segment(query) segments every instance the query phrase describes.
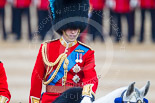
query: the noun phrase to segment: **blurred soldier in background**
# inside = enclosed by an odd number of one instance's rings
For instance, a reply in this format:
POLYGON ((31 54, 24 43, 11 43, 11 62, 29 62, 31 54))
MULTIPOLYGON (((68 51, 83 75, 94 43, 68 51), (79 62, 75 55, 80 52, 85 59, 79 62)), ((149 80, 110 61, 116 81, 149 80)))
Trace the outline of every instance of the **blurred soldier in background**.
POLYGON ((30 7, 29 9, 31 2, 31 0, 14 0, 13 3, 13 5, 16 10, 14 12, 14 20, 16 21, 15 25, 11 25, 14 26, 15 26, 15 32, 17 35, 16 40, 20 40, 21 38, 21 23, 22 15, 23 13, 27 15, 28 21, 28 28, 29 40, 32 40, 31 26, 30 19, 30 7))
POLYGON ((151 13, 151 17, 152 29, 151 27, 152 33, 152 41, 155 42, 155 0, 140 0, 141 12, 141 21, 142 25, 141 23, 141 29, 139 41, 141 44, 144 40, 144 30, 145 16, 146 11, 149 11, 150 15, 151 13))
POLYGON ((45 37, 47 32, 48 32, 52 25, 51 24, 51 19, 49 13, 48 9, 49 11, 49 1, 47 0, 34 0, 34 4, 37 6, 37 10, 38 22, 38 33, 41 37, 40 40, 44 40, 45 37))
POLYGON ((116 22, 115 17, 116 19, 114 10, 115 6, 115 1, 113 0, 106 0, 106 5, 109 9, 110 10, 109 13, 109 21, 110 19, 109 26, 109 36, 113 36, 114 34, 114 26, 116 22))
MULTIPOLYGON (((7 34, 6 34, 6 30, 5 30, 5 4, 6 4, 6 0, 0 0, 0 17, 1 17, 1 20, 0 21, 2 21, 2 29, 3 29, 3 38, 5 40, 7 39, 7 34)), ((1 23, 1 22, 0 23, 1 23)))
MULTIPOLYGON (((11 10, 12 8, 12 24, 11 31, 12 33, 16 33, 15 29, 16 31, 16 25, 15 27, 16 24, 16 20, 15 22, 16 18, 15 20, 16 16, 15 18, 16 13, 15 15, 16 11, 16 7, 15 9, 12 5, 11 10)), ((18 21, 17 20, 17 22, 18 22, 18 21)))
POLYGON ((13 33, 17 34, 16 31, 16 22, 19 22, 14 20, 17 20, 16 17, 17 14, 14 14, 18 12, 16 12, 16 8, 14 6, 14 1, 16 0, 7 0, 8 2, 11 6, 11 11, 12 15, 11 20, 12 24, 11 22, 11 33, 13 33))
POLYGON ((8 89, 7 77, 6 76, 5 70, 3 66, 3 62, 2 64, 0 60, 0 103, 9 103, 10 99, 11 99, 11 95, 8 89))
POLYGON ((135 14, 136 8, 137 8, 139 3, 138 0, 130 0, 130 5, 131 11, 130 16, 131 14, 130 18, 131 16, 131 23, 132 27, 130 28, 132 28, 132 32, 128 38, 128 42, 131 42, 131 40, 135 35, 135 14))
POLYGON ((116 16, 116 20, 118 28, 115 32, 115 41, 118 42, 122 39, 122 33, 121 18, 123 16, 125 16, 127 20, 128 28, 128 34, 127 38, 128 42, 131 42, 131 38, 133 37, 134 31, 134 25, 133 21, 134 22, 133 20, 134 16, 132 12, 133 12, 132 10, 136 5, 137 7, 137 2, 138 4, 137 0, 114 0, 115 2, 115 7, 114 11, 116 16))
POLYGON ((115 16, 114 9, 115 5, 114 0, 106 0, 106 6, 110 9, 109 14, 110 21, 109 28, 109 36, 113 36, 114 34, 113 28, 112 24, 116 22, 114 22, 115 20, 115 16))
POLYGON ((96 36, 99 36, 100 37, 102 42, 104 42, 103 29, 103 10, 105 6, 105 0, 90 0, 90 5, 92 8, 91 14, 92 13, 89 21, 88 30, 88 34, 91 34, 93 38, 93 41, 95 41, 96 36), (94 21, 98 23, 99 25, 100 23, 100 26, 95 28, 95 27, 94 26, 96 25, 92 25, 94 21), (100 30, 102 31, 98 31, 96 28, 98 28, 100 30))

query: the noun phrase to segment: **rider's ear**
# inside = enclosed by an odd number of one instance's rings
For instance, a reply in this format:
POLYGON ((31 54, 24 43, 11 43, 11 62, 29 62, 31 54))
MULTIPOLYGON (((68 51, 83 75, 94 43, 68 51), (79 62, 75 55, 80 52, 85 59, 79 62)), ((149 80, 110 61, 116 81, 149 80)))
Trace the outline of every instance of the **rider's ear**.
POLYGON ((126 97, 129 97, 134 91, 134 86, 135 82, 131 83, 133 84, 130 84, 128 88, 126 93, 126 97))
POLYGON ((145 97, 147 95, 150 85, 150 81, 148 81, 146 85, 140 89, 141 96, 145 97))

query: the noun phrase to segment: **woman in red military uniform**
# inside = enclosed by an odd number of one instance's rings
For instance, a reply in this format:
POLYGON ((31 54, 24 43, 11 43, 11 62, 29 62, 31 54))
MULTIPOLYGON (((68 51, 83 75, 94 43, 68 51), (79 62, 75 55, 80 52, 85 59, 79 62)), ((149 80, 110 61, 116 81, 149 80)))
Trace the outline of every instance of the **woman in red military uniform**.
POLYGON ((11 96, 11 95, 8 89, 7 79, 4 67, 3 66, 3 62, 2 64, 0 60, 0 103, 9 103, 11 96))
POLYGON ((141 44, 143 42, 145 37, 144 36, 144 31, 145 19, 145 15, 146 11, 150 11, 149 12, 151 15, 151 22, 152 26, 151 30, 152 36, 152 40, 155 44, 155 0, 138 0, 140 1, 141 11, 141 21, 142 25, 141 23, 141 29, 139 41, 141 44))
POLYGON ((47 32, 48 32, 52 25, 51 24, 51 19, 49 13, 48 9, 49 11, 49 1, 47 0, 34 0, 34 4, 37 6, 37 10, 38 22, 38 34, 39 34, 41 38, 39 39, 43 41, 45 37, 47 32))
MULTIPOLYGON (((7 38, 7 36, 5 28, 5 10, 6 0, 1 0, 0 3, 0 16, 2 19, 0 21, 1 21, 2 21, 2 25, 3 33, 3 40, 6 40, 7 38)), ((1 23, 1 22, 0 22, 0 23, 1 23)))
POLYGON ((45 42, 41 45, 37 58, 33 71, 31 79, 31 86, 29 102, 32 103, 39 103, 41 100, 41 103, 51 103, 65 91, 70 88, 75 87, 79 87, 83 88, 82 96, 83 98, 81 103, 83 103, 87 100, 87 103, 91 103, 91 99, 96 91, 98 84, 98 80, 96 72, 94 68, 95 67, 94 52, 94 51, 85 45, 80 42, 77 41, 77 38, 80 33, 87 27, 89 4, 87 0, 54 0, 56 1, 50 0, 50 9, 52 18, 53 28, 57 33, 61 35, 61 39, 45 42), (42 82, 46 87, 46 92, 41 95, 42 86, 42 82))

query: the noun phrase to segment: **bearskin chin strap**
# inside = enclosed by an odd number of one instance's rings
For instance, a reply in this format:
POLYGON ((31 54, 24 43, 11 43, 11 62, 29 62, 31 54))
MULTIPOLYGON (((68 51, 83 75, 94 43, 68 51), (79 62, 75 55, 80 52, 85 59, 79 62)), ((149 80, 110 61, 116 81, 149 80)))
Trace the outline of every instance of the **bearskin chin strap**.
POLYGON ((1 96, 0 97, 0 103, 7 103, 7 102, 9 99, 7 97, 1 96))
POLYGON ((93 88, 94 84, 88 84, 83 87, 82 96, 89 96, 90 98, 95 97, 94 94, 93 90, 92 92, 92 86, 93 88))

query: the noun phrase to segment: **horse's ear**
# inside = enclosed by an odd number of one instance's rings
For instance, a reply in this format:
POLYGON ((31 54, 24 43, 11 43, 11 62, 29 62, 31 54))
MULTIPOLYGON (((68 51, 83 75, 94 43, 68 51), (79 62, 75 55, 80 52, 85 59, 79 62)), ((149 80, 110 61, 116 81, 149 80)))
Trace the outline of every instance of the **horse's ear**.
POLYGON ((147 94, 149 90, 150 85, 150 81, 148 81, 146 85, 140 89, 140 92, 143 97, 145 97, 147 94))
POLYGON ((126 97, 128 97, 134 92, 134 88, 135 82, 131 83, 133 84, 130 84, 128 88, 126 93, 126 97))

